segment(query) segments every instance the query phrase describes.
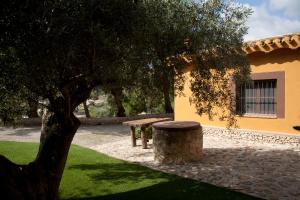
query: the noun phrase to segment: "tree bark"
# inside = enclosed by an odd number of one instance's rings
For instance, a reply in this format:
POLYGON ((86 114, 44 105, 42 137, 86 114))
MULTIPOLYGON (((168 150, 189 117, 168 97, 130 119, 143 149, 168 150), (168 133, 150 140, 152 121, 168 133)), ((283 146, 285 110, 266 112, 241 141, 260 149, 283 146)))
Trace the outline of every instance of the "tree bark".
POLYGON ((123 97, 122 88, 120 87, 116 88, 111 89, 111 94, 113 95, 115 102, 115 103, 117 107, 117 112, 116 116, 119 117, 124 117, 126 116, 125 111, 125 110, 122 103, 123 99, 123 97))
POLYGON ((170 96, 170 92, 169 88, 167 84, 163 84, 163 93, 164 97, 165 109, 165 113, 173 113, 173 109, 171 103, 170 96))
POLYGON ((90 118, 91 117, 89 111, 86 101, 83 102, 83 107, 85 112, 86 118, 90 118))
POLYGON ((28 117, 30 118, 34 118, 39 117, 37 113, 38 107, 38 102, 31 99, 28 99, 28 103, 29 109, 27 112, 28 117))
POLYGON ((59 199, 58 191, 70 146, 74 136, 81 122, 72 113, 52 112, 48 111, 43 117, 43 121, 40 142, 39 150, 35 160, 27 165, 22 165, 14 164, 3 156, 0 155, 0 192, 1 198, 6 199, 31 200, 55 200, 59 199))

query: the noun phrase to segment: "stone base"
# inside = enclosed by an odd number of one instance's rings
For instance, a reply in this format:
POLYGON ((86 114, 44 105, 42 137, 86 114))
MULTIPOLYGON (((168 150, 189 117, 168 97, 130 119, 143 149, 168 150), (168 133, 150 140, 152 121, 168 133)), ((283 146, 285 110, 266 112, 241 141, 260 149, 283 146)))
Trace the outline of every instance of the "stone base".
POLYGON ((200 124, 190 124, 186 126, 182 126, 181 122, 163 122, 161 123, 157 123, 153 125, 153 140, 154 158, 156 162, 167 164, 173 163, 176 164, 180 164, 193 161, 198 161, 202 159, 203 140, 203 136, 202 131, 200 124))
POLYGON ((282 134, 263 131, 258 131, 242 129, 229 129, 221 127, 207 126, 203 126, 203 131, 204 135, 218 136, 233 139, 238 139, 252 141, 258 142, 262 142, 278 144, 282 144, 289 145, 295 147, 300 147, 300 136, 295 135, 291 135, 282 133, 282 134))

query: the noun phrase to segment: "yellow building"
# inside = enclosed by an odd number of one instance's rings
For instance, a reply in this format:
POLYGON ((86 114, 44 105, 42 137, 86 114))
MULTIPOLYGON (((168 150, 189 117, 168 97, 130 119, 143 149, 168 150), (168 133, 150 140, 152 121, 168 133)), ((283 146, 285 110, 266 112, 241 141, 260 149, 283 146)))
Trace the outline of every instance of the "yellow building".
MULTIPOLYGON (((237 103, 236 108, 243 114, 237 117, 237 124, 239 132, 256 133, 261 132, 281 135, 300 134, 300 132, 293 129, 293 126, 300 126, 300 32, 292 34, 274 37, 245 43, 244 50, 247 54, 251 67, 251 72, 252 84, 233 89, 235 94, 238 89, 237 103)), ((194 106, 190 104, 189 97, 191 93, 187 82, 184 90, 185 96, 175 97, 175 120, 191 120, 200 122, 205 127, 211 127, 215 131, 219 129, 225 131, 222 127, 226 127, 226 122, 215 119, 211 120, 205 115, 200 116, 196 114, 196 110, 194 106)), ((184 74, 189 78, 189 70, 184 74)))

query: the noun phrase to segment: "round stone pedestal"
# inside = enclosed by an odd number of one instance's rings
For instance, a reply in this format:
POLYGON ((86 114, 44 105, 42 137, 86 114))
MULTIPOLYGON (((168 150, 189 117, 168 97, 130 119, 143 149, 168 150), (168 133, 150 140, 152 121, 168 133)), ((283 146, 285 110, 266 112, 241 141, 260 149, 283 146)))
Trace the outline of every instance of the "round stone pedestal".
POLYGON ((154 155, 155 153, 154 159, 160 163, 170 163, 181 164, 187 162, 200 160, 202 158, 203 140, 203 134, 202 129, 199 123, 190 121, 169 121, 165 122, 161 122, 153 124, 153 141, 154 155))

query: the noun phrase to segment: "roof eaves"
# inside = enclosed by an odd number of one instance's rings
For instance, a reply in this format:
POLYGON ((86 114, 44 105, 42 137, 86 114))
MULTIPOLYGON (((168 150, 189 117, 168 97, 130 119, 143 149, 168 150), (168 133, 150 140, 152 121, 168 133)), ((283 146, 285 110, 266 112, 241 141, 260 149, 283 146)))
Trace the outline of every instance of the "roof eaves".
POLYGON ((298 33, 293 33, 279 36, 275 36, 273 37, 250 41, 244 43, 243 50, 248 54, 250 54, 256 52, 263 52, 268 53, 277 49, 285 48, 294 49, 298 49, 300 46, 300 32, 296 32, 298 33))

